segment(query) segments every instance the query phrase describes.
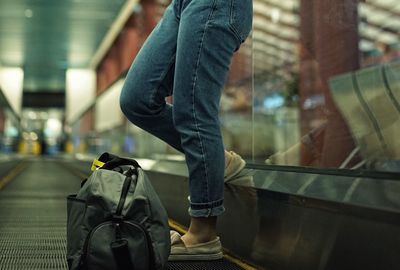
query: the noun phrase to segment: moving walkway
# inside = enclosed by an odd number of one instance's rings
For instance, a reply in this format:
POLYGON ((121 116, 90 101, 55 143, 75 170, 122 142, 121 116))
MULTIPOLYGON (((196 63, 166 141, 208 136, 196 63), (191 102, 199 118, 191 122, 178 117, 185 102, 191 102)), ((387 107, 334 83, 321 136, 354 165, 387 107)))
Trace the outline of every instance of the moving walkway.
MULTIPOLYGON (((166 269, 308 269, 397 269, 400 262, 400 211, 400 182, 397 174, 387 173, 372 175, 366 172, 324 170, 271 166, 259 166, 250 164, 236 182, 227 184, 225 190, 225 205, 227 212, 219 219, 218 230, 227 254, 223 260, 214 262, 170 263, 166 269)), ((24 159, 0 163, 0 183, 7 181, 0 190, 0 269, 67 269, 65 257, 66 239, 66 196, 79 188, 81 179, 90 175, 90 161, 60 157, 58 158, 24 159)), ((172 220, 170 224, 174 229, 184 230, 189 221, 187 214, 187 178, 183 163, 169 160, 138 160, 148 174, 172 220)))
MULTIPOLYGON (((5 183, 0 192, 0 270, 11 269, 68 269, 65 257, 66 245, 66 196, 75 192, 79 188, 81 178, 77 177, 77 173, 62 165, 62 161, 55 159, 42 159, 38 160, 27 160, 3 165, 0 172, 4 175, 0 183, 5 183)), ((166 269, 172 270, 185 269, 244 269, 239 265, 245 265, 229 257, 215 262, 170 262, 166 269)))

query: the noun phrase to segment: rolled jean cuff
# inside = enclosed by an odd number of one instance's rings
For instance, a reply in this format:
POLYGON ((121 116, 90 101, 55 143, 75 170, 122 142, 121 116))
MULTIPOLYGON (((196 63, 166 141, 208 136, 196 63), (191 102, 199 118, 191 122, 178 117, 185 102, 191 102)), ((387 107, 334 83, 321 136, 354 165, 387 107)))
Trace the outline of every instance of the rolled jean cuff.
POLYGON ((221 200, 210 203, 202 204, 191 203, 188 211, 190 216, 193 217, 205 217, 218 216, 224 213, 225 209, 223 205, 223 199, 221 200))

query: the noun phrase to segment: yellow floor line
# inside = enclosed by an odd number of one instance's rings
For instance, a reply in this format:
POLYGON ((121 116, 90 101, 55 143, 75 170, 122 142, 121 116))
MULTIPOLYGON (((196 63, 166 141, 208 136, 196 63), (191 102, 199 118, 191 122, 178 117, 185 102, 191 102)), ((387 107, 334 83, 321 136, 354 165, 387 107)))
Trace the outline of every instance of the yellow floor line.
POLYGON ((28 165, 26 162, 22 162, 12 169, 11 170, 6 176, 1 179, 0 180, 0 190, 1 190, 12 180, 25 169, 28 165))
MULTIPOLYGON (((254 267, 243 261, 228 254, 226 254, 230 252, 225 249, 224 250, 224 258, 233 263, 237 265, 246 270, 256 270, 258 269, 254 267)), ((171 219, 169 219, 169 224, 170 228, 176 231, 181 234, 183 234, 187 232, 187 228, 184 226, 171 219)))

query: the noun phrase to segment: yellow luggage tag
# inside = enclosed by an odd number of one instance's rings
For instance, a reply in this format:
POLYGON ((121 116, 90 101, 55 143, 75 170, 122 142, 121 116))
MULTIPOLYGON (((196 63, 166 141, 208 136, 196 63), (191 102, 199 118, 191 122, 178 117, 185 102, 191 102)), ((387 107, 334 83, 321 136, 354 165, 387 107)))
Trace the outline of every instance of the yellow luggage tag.
POLYGON ((105 163, 98 160, 94 160, 92 164, 91 170, 94 171, 104 166, 105 164, 105 163))

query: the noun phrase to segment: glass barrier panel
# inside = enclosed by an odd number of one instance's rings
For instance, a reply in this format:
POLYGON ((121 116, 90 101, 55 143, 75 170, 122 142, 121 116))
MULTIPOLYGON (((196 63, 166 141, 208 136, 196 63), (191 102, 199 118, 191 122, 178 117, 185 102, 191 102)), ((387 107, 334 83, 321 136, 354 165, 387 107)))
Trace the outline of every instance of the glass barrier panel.
POLYGON ((254 139, 255 148, 253 158, 255 162, 263 164, 300 166, 322 168, 358 169, 377 171, 389 171, 400 172, 400 142, 396 139, 400 133, 400 110, 398 92, 400 82, 399 77, 400 46, 399 33, 400 17, 399 4, 386 0, 360 1, 354 0, 322 1, 311 0, 307 1, 291 0, 287 1, 254 0, 253 50, 254 68, 254 95, 253 99, 254 139))

